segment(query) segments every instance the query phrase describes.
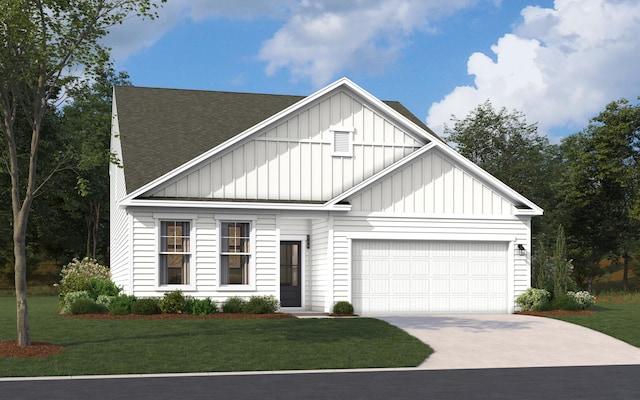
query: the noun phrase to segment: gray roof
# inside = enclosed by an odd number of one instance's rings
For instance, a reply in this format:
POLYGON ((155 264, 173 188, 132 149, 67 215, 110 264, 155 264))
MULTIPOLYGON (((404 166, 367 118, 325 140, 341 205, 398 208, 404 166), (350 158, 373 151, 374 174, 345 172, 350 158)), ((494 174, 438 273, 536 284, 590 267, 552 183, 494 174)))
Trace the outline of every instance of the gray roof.
MULTIPOLYGON (((127 192, 130 193, 196 157, 305 98, 301 96, 244 93, 151 88, 128 86, 115 87, 115 94, 122 149, 122 163, 125 169, 127 192)), ((428 127, 400 103, 395 101, 385 101, 386 104, 428 132, 433 133, 428 127)))

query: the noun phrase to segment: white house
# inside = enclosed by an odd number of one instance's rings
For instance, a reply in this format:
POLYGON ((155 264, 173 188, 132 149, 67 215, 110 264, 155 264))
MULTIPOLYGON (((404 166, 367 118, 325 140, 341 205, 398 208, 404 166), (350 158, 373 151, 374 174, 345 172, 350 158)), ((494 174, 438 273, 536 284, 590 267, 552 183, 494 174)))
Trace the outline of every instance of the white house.
POLYGON ((111 167, 111 268, 114 281, 128 292, 145 298, 178 289, 193 297, 209 297, 220 302, 230 296, 275 295, 284 308, 329 312, 336 301, 350 301, 358 313, 390 313, 513 312, 515 297, 530 286, 531 217, 542 214, 542 209, 455 152, 398 102, 382 102, 345 77, 307 97, 129 87, 116 87, 113 100, 112 149, 122 163, 111 167))

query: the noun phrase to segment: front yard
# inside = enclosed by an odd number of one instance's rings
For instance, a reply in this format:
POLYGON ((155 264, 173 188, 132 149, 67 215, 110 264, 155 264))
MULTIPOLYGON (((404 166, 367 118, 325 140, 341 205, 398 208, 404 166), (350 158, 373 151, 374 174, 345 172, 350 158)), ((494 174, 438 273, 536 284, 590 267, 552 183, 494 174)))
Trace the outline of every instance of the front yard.
MULTIPOLYGON (((379 320, 366 318, 324 319, 91 319, 57 315, 57 297, 34 297, 29 300, 32 341, 44 341, 64 347, 62 354, 44 358, 26 358, 0 357, 0 376, 51 376, 74 375, 241 371, 331 369, 353 368, 406 367, 419 365, 432 351, 428 346, 399 329, 379 320)), ((0 341, 15 340, 16 319, 15 298, 0 297, 0 341)))

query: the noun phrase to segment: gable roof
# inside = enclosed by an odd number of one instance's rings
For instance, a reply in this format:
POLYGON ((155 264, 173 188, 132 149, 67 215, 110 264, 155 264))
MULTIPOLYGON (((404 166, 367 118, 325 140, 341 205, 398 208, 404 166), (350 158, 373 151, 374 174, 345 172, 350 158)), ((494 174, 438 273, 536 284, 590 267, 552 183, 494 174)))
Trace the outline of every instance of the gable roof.
MULTIPOLYGON (((301 96, 172 89, 152 88, 130 86, 114 87, 114 96, 117 106, 117 115, 122 149, 121 160, 125 170, 127 192, 130 193, 202 154, 306 98, 301 96)), ((386 105, 421 128, 435 136, 423 122, 397 101, 384 101, 386 105)))

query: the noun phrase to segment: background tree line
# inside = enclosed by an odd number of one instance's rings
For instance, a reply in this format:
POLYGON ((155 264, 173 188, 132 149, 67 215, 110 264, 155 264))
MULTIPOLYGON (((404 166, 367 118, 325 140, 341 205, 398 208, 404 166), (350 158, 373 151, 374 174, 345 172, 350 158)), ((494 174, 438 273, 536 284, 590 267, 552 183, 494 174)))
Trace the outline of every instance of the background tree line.
POLYGON ((565 138, 558 144, 550 144, 547 138, 538 134, 537 125, 528 123, 524 114, 516 110, 509 111, 504 108, 496 111, 488 101, 480 105, 463 119, 452 117, 452 127, 445 127, 445 140, 463 155, 543 208, 546 214, 533 218, 533 242, 534 277, 553 267, 554 261, 551 250, 560 234, 566 242, 565 257, 571 260, 571 276, 580 288, 591 291, 594 279, 603 271, 598 265, 604 258, 623 265, 623 277, 620 289, 629 289, 629 268, 638 268, 637 260, 640 254, 640 106, 624 98, 610 103, 581 131, 565 138))

